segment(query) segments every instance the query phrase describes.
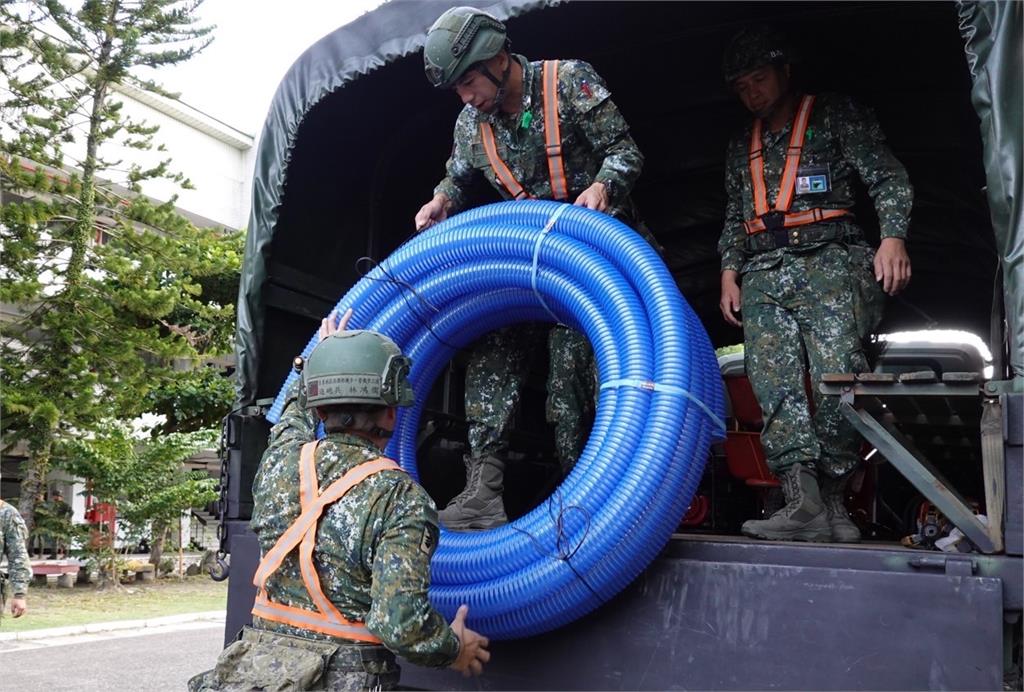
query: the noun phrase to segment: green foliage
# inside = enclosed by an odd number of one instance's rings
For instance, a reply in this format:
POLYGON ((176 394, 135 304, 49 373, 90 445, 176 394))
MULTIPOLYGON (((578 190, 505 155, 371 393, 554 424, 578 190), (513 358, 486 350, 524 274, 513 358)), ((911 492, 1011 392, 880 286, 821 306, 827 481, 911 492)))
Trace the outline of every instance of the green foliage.
POLYGON ((156 428, 157 433, 174 430, 184 432, 216 425, 230 407, 234 397, 233 381, 218 369, 211 366, 178 372, 162 386, 150 392, 147 398, 146 407, 151 412, 164 415, 167 421, 156 428))
POLYGON ((77 533, 71 521, 72 515, 71 507, 64 501, 49 500, 38 504, 36 508, 33 536, 41 537, 48 542, 52 543, 57 550, 69 547, 77 533))
MULTIPOLYGON (((111 504, 117 508, 120 527, 126 528, 128 537, 134 541, 146 537, 153 541, 154 534, 176 521, 183 511, 193 507, 201 507, 216 499, 216 480, 207 477, 204 473, 185 470, 182 463, 200 450, 215 448, 218 442, 218 430, 206 429, 188 433, 172 433, 142 440, 135 439, 129 426, 117 421, 104 421, 89 438, 80 438, 64 441, 56 451, 64 460, 64 465, 71 473, 89 479, 89 492, 98 502, 111 504)), ((109 541, 91 544, 88 552, 100 562, 111 565, 110 573, 115 574, 116 566, 111 562, 116 555, 109 541)))
MULTIPOLYGON (((109 419, 130 420, 158 402, 174 414, 167 430, 179 422, 192 431, 220 417, 228 410, 222 383, 204 376, 183 377, 180 366, 229 352, 234 316, 234 296, 227 298, 223 286, 237 283, 241 252, 240 236, 197 228, 175 211, 174 199, 159 204, 140 194, 146 180, 165 177, 188 187, 188 180, 171 169, 170 158, 150 159, 157 127, 132 119, 111 95, 118 86, 165 93, 139 72, 187 60, 210 43, 212 27, 196 26, 196 11, 202 0, 36 0, 32 2, 0 2, 0 113, 6 126, 0 129, 0 245, 4 258, 0 274, 0 301, 18 306, 19 314, 4 324, 0 344, 1 431, 5 449, 24 439, 33 453, 26 469, 19 508, 28 517, 50 461, 52 449, 95 433, 95 445, 125 445, 103 429, 109 419), (142 160, 126 162, 103 159, 105 143, 139 151, 142 160)), ((115 452, 92 452, 99 473, 115 452)))

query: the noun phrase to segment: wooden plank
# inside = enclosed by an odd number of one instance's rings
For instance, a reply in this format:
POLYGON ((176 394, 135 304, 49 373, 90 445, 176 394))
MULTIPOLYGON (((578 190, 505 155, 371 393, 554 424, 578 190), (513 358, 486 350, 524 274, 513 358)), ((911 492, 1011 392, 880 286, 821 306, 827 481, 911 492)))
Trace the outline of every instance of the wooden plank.
POLYGON ((889 384, 897 382, 898 377, 896 373, 860 373, 856 375, 856 382, 880 384, 889 384))
POLYGON ((851 373, 826 373, 822 375, 821 380, 823 383, 838 384, 852 384, 856 382, 857 375, 851 373))
POLYGON ((938 382, 938 378, 934 372, 930 370, 925 371, 909 372, 899 374, 899 379, 900 383, 910 384, 921 383, 934 383, 938 382))
POLYGON ((1003 551, 1003 518, 1006 493, 1005 482, 1005 465, 1003 439, 1002 403, 1000 399, 987 399, 983 405, 981 425, 983 475, 985 491, 986 513, 988 520, 988 534, 997 552, 1003 551))
POLYGON ((981 382, 982 376, 976 372, 945 372, 942 377, 942 381, 947 384, 958 385, 972 384, 981 382))

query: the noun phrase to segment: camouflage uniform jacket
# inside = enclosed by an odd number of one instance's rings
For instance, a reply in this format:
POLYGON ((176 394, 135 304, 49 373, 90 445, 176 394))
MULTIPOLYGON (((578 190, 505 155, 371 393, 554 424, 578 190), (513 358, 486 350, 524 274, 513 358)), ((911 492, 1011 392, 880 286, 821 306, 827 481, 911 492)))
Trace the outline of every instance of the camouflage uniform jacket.
MULTIPOLYGON (((612 100, 603 80, 588 63, 574 60, 559 61, 558 78, 558 101, 564 165, 570 202, 595 181, 608 182, 610 207, 607 213, 636 228, 638 219, 629 195, 642 168, 643 156, 630 135, 627 123, 612 100)), ((513 55, 523 68, 523 99, 521 112, 487 114, 469 105, 463 108, 455 124, 453 152, 446 165, 447 175, 433 192, 447 194, 453 204, 451 214, 463 210, 466 202, 464 192, 480 174, 506 198, 511 197, 492 169, 482 144, 479 125, 482 121, 491 123, 499 155, 530 196, 542 199, 553 199, 545 146, 541 62, 528 62, 522 55, 513 55)))
MULTIPOLYGON (((418 665, 444 667, 455 661, 460 641, 445 620, 429 603, 430 560, 437 544, 439 531, 436 508, 426 491, 403 472, 389 470, 368 477, 326 510, 318 528, 314 560, 324 593, 347 619, 364 622, 388 649, 418 665)), ((254 509, 251 525, 265 554, 300 514, 298 459, 302 444, 315 439, 316 423, 312 413, 299 407, 293 387, 281 418, 273 430, 254 484, 254 509)), ((380 457, 381 451, 360 437, 334 432, 322 440, 315 455, 319 486, 325 488, 357 464, 380 457)), ((316 610, 302 580, 296 550, 292 552, 267 582, 268 595, 274 602, 316 610)), ((255 627, 313 639, 335 641, 351 647, 354 643, 256 617, 255 627)))
MULTIPOLYGON (((847 209, 854 207, 855 197, 854 180, 857 174, 867 186, 879 218, 882 237, 906 238, 913 197, 912 189, 905 169, 888 147, 876 118, 871 110, 840 94, 822 94, 817 97, 811 114, 800 160, 800 166, 829 165, 832 189, 826 193, 794 195, 791 212, 816 208, 847 209)), ((728 195, 724 227, 719 243, 722 270, 736 270, 742 273, 777 266, 785 252, 809 253, 826 243, 809 243, 775 249, 753 255, 743 249, 747 235, 742 221, 755 218, 754 201, 748 160, 752 125, 747 125, 743 132, 732 139, 728 147, 726 163, 726 190, 728 195)), ((770 207, 774 204, 783 170, 792 124, 788 123, 779 133, 763 132, 764 180, 770 207)), ((839 221, 847 226, 848 235, 857 240, 862 236, 853 222, 839 221)))
POLYGON ((6 557, 8 562, 7 568, 12 594, 20 596, 26 593, 32 574, 26 543, 28 536, 27 528, 19 512, 12 505, 0 500, 0 557, 6 557))

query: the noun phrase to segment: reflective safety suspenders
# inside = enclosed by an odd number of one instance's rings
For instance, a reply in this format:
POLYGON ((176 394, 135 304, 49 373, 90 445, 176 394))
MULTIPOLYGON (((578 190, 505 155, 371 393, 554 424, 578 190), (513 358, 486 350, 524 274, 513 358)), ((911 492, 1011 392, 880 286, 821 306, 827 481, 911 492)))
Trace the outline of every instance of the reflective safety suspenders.
POLYGON ((558 107, 558 60, 543 61, 543 72, 542 85, 543 101, 545 144, 552 193, 555 200, 564 200, 568 199, 567 185, 563 162, 558 107))
MULTIPOLYGON (((544 119, 545 151, 547 157, 553 200, 568 200, 567 182, 564 167, 558 110, 558 60, 543 61, 542 78, 542 107, 544 119)), ((479 126, 483 147, 491 167, 499 181, 513 198, 517 200, 531 197, 498 154, 496 142, 492 128, 488 122, 481 122, 479 126)))
POLYGON ((514 199, 518 200, 531 197, 515 177, 502 159, 498 155, 493 131, 489 123, 481 122, 479 127, 483 146, 489 162, 498 179, 514 199))
POLYGON ((326 508, 343 497, 350 489, 370 476, 388 469, 402 470, 396 462, 384 457, 365 462, 351 469, 322 492, 318 486, 314 455, 318 442, 309 442, 302 447, 299 465, 301 514, 284 533, 262 559, 253 581, 258 590, 252 614, 268 620, 341 638, 378 644, 382 641, 370 632, 363 622, 348 621, 323 593, 313 560, 318 521, 326 508), (285 557, 299 546, 299 563, 304 585, 317 609, 316 611, 286 605, 270 601, 266 591, 266 581, 281 565, 285 557))
POLYGON ((796 212, 789 212, 794 196, 796 179, 806 132, 815 97, 811 95, 804 95, 801 100, 791 128, 791 135, 778 195, 773 209, 769 211, 764 176, 764 163, 762 137, 762 121, 758 117, 753 124, 749 153, 749 167, 754 197, 755 217, 744 222, 747 234, 752 235, 771 229, 795 227, 851 215, 846 209, 824 209, 818 208, 796 212))

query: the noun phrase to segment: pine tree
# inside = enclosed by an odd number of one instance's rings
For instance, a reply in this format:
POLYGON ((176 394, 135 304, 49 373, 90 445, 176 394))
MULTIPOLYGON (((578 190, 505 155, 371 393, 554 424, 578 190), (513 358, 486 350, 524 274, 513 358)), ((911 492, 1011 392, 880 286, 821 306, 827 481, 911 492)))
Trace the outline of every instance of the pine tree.
MULTIPOLYGON (((190 59, 210 42, 212 27, 197 26, 196 11, 202 0, 86 0, 81 3, 38 0, 34 2, 0 3, 0 153, 0 241, 3 253, 0 300, 14 316, 3 323, 0 341, 3 449, 27 445, 19 508, 28 523, 60 442, 88 436, 112 420, 128 420, 150 407, 174 407, 175 391, 194 381, 225 409, 231 393, 222 381, 211 384, 207 373, 180 368, 181 363, 229 351, 234 297, 211 289, 238 275, 240 238, 209 229, 198 229, 175 211, 175 197, 160 204, 143 194, 147 181, 167 177, 188 188, 188 180, 172 171, 169 157, 141 163, 163 151, 153 143, 157 128, 126 116, 116 90, 128 87, 170 96, 143 73, 190 59), (105 152, 126 150, 141 152, 134 162, 104 158, 105 152)), ((218 416, 207 407, 205 420, 190 420, 188 429, 199 429, 218 416)))

